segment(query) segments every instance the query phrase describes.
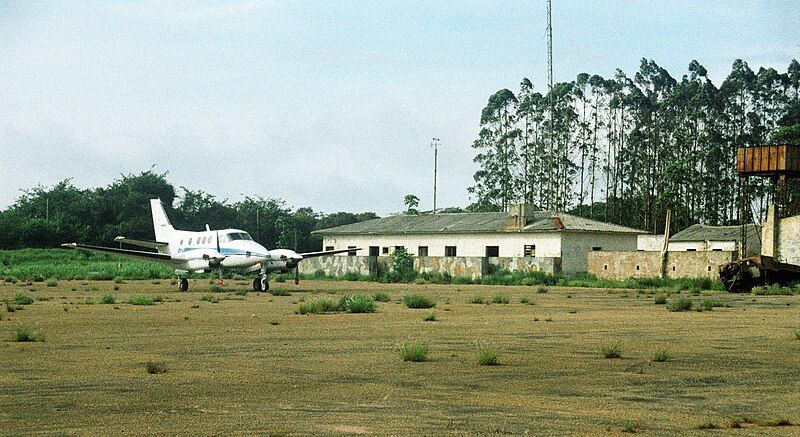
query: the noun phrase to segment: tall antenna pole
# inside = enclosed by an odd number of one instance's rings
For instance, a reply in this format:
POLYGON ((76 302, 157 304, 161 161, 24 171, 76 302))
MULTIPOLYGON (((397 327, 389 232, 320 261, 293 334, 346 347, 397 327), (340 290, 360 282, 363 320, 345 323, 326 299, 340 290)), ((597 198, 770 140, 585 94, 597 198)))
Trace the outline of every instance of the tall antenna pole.
POLYGON ((439 138, 432 138, 432 145, 434 149, 434 168, 433 191, 433 209, 432 213, 434 214, 436 213, 437 195, 437 183, 438 161, 438 152, 439 138))
MULTIPOLYGON (((555 146, 554 145, 554 107, 553 84, 553 74, 552 51, 552 9, 551 0, 547 0, 547 26, 548 48, 548 86, 549 96, 550 116, 549 137, 550 153, 554 153, 555 146)), ((556 198, 555 201, 560 200, 556 198)))

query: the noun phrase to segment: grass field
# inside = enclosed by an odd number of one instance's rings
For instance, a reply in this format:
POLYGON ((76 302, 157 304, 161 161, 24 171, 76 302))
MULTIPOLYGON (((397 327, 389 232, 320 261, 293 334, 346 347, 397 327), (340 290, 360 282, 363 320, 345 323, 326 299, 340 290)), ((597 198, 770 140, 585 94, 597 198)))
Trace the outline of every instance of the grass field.
POLYGON ((671 311, 666 307, 680 295, 668 296, 665 304, 655 304, 655 295, 623 290, 464 285, 408 285, 323 281, 271 285, 291 293, 287 296, 248 292, 248 281, 228 281, 221 292, 214 292, 206 279, 193 282, 190 293, 178 293, 168 279, 159 281, 77 281, 0 283, 0 351, 0 434, 52 433, 57 434, 242 434, 478 434, 501 433, 521 434, 674 433, 707 435, 705 428, 722 427, 728 433, 800 435, 800 296, 704 295, 681 294, 709 311, 671 311), (355 294, 369 296, 384 292, 374 313, 296 314, 301 304, 355 294), (409 309, 403 297, 414 293, 436 301, 433 308, 409 309), (425 361, 404 361, 398 353, 401 345, 418 355, 427 346, 425 361), (20 327, 37 342, 15 341, 20 327), (713 302, 702 306, 701 299, 712 297, 713 302))

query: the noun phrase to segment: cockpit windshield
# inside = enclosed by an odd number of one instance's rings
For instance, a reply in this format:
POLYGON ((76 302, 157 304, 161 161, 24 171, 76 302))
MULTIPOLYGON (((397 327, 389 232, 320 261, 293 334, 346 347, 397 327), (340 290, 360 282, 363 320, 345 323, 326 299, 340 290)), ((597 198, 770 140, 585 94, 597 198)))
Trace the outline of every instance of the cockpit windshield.
POLYGON ((225 241, 245 240, 249 240, 252 241, 252 238, 248 233, 244 232, 234 232, 227 234, 225 237, 225 241))

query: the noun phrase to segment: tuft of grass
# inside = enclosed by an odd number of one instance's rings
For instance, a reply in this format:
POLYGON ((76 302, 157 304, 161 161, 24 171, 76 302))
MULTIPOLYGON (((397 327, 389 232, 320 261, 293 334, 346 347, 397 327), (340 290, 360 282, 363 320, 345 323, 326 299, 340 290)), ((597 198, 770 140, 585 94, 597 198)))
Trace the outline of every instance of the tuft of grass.
POLYGON ((235 293, 235 295, 240 296, 245 296, 248 294, 248 290, 244 289, 240 290, 237 290, 235 293))
POLYGON ((667 305, 667 309, 672 312, 689 311, 693 308, 693 303, 691 299, 682 297, 671 302, 667 305))
POLYGON ((795 330, 793 334, 795 339, 798 340, 800 340, 800 330, 795 330))
POLYGON ((375 304, 372 300, 367 297, 359 295, 355 295, 351 297, 344 296, 342 299, 342 302, 340 306, 344 308, 347 312, 354 313, 375 313, 375 304))
POLYGON ((223 291, 222 287, 217 284, 212 284, 210 287, 210 291, 213 293, 218 293, 223 291))
POLYGON ((536 292, 539 293, 547 293, 548 291, 547 287, 541 286, 537 288, 536 292))
POLYGON ((789 426, 793 426, 794 424, 792 421, 787 418, 781 418, 774 420, 765 422, 765 425, 774 427, 789 426))
POLYGON ((628 433, 636 433, 638 429, 638 427, 636 423, 630 420, 626 420, 621 429, 621 432, 628 433))
POLYGON ((654 299, 654 303, 657 305, 665 305, 667 302, 667 297, 664 295, 659 295, 654 299))
POLYGON ((21 305, 29 305, 33 303, 34 302, 34 298, 28 295, 21 293, 16 293, 13 298, 12 300, 14 304, 21 305))
POLYGON ((329 299, 323 298, 312 301, 305 302, 300 305, 298 309, 298 314, 320 314, 334 312, 338 312, 342 310, 339 302, 329 299))
POLYGON ((159 303, 164 301, 164 298, 160 295, 156 295, 153 299, 154 302, 159 302, 159 303))
POLYGON ((530 304, 531 302, 529 298, 525 296, 524 296, 520 298, 520 304, 530 304))
POLYGON ((58 285, 58 281, 55 279, 50 279, 46 281, 46 286, 49 287, 57 287, 58 285))
POLYGON ((652 361, 657 362, 664 362, 668 361, 672 358, 671 357, 666 350, 660 350, 655 353, 652 359, 652 361))
POLYGON ((381 292, 375 292, 373 295, 373 300, 377 302, 388 302, 392 299, 390 297, 387 293, 381 292))
POLYGON ((431 312, 425 316, 423 320, 426 321, 432 322, 437 320, 436 314, 435 312, 431 312))
POLYGON ((292 294, 287 291, 283 289, 272 289, 268 292, 272 295, 275 296, 289 296, 292 294))
POLYGON ((499 364, 499 352, 494 348, 486 346, 479 346, 477 353, 477 360, 479 365, 484 366, 494 366, 499 364))
POLYGON ((15 330, 13 336, 13 341, 18 342, 43 342, 44 340, 43 336, 38 332, 34 326, 24 325, 19 325, 15 330))
POLYGON ((620 343, 621 342, 617 341, 610 346, 602 348, 601 352, 604 358, 609 359, 621 358, 621 352, 620 343))
POLYGON ((498 295, 493 296, 492 300, 491 302, 495 304, 507 304, 509 303, 509 299, 507 296, 498 294, 498 295))
POLYGON ((113 304, 116 302, 114 296, 110 294, 106 294, 101 297, 100 302, 102 304, 113 304))
POLYGON ((720 426, 715 423, 711 421, 707 421, 702 423, 697 426, 697 429, 703 430, 707 430, 720 429, 720 426))
POLYGON ((397 353, 403 361, 418 362, 423 362, 428 360, 429 347, 427 343, 416 341, 418 342, 405 342, 400 344, 397 348, 397 353))
POLYGON ((470 299, 469 303, 474 304, 483 304, 484 302, 484 298, 481 296, 474 296, 470 299))
POLYGON ((435 307, 436 302, 424 296, 417 294, 410 294, 403 297, 403 301, 406 307, 414 309, 426 309, 435 307))
POLYGON ((721 307, 725 304, 721 301, 710 297, 706 297, 700 300, 699 307, 700 311, 712 311, 716 307, 721 307))
POLYGON ((167 372, 167 368, 164 363, 158 362, 149 361, 144 364, 147 374, 162 374, 167 372))
POLYGON ((128 299, 127 303, 133 305, 145 306, 154 305, 155 303, 153 299, 147 296, 132 296, 128 299))
POLYGON ((202 301, 212 303, 218 303, 219 301, 216 297, 210 294, 207 294, 200 297, 200 301, 202 301))

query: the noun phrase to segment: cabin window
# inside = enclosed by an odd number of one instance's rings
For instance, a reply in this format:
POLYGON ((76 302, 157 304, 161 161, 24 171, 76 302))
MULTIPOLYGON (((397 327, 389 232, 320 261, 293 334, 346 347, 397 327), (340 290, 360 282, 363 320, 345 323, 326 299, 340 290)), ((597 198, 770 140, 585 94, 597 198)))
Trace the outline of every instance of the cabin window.
POLYGON ((485 249, 485 256, 488 257, 499 257, 499 246, 486 246, 485 249))
POLYGON ((428 246, 419 246, 418 249, 418 256, 423 257, 427 257, 428 255, 428 246))
MULTIPOLYGON (((354 250, 353 251, 349 251, 347 252, 348 256, 356 256, 356 251, 354 250)), ((356 249, 356 246, 348 246, 348 249, 352 249, 356 249)))
POLYGON ((207 237, 203 237, 202 240, 202 244, 206 244, 208 240, 208 238, 207 237))
POLYGON ((389 248, 387 247, 383 247, 382 250, 382 254, 388 254, 389 252, 389 248))
POLYGON ((637 272, 639 269, 640 271, 640 267, 638 264, 636 267, 637 272))
POLYGON ((179 243, 180 246, 183 246, 184 242, 184 241, 182 238, 179 243))
POLYGON ((534 245, 525 245, 524 248, 524 256, 527 257, 535 257, 536 255, 536 246, 534 245))
POLYGON ((190 238, 188 241, 188 245, 191 246, 192 244, 193 238, 190 238))
POLYGON ((604 270, 608 270, 608 265, 604 265, 604 270))
POLYGON ((595 251, 601 251, 602 249, 602 247, 592 247, 592 250, 595 251))
POLYGON ((335 250, 334 247, 335 246, 325 246, 325 251, 331 251, 335 250))
POLYGON ((712 267, 709 265, 708 267, 708 271, 711 272, 712 267))
POLYGON ((457 247, 455 246, 445 246, 445 256, 448 256, 453 257, 457 256, 457 247))

